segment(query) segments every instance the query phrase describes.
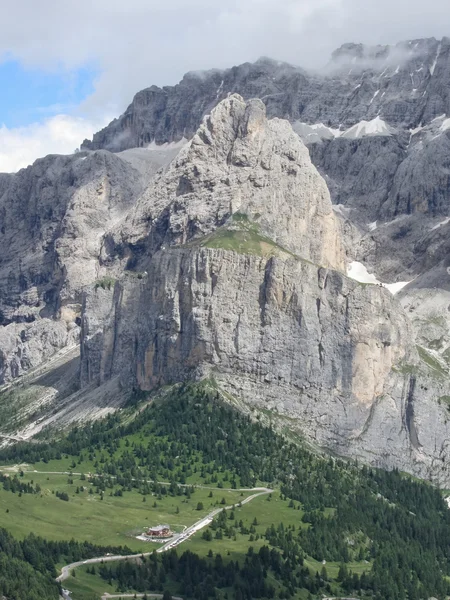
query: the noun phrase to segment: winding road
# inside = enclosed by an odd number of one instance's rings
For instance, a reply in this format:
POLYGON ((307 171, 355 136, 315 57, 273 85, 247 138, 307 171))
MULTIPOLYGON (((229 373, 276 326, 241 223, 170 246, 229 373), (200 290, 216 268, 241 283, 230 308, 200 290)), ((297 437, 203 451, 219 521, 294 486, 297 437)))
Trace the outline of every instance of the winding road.
MULTIPOLYGON (((196 532, 209 525, 217 514, 224 510, 229 510, 248 503, 260 496, 272 493, 275 490, 268 488, 245 488, 238 490, 231 490, 234 491, 256 492, 237 504, 222 507, 214 510, 188 528, 177 537, 170 540, 165 544, 156 550, 157 553, 162 553, 174 548, 184 542, 196 532)), ((61 575, 55 580, 60 583, 66 580, 70 575, 73 569, 83 565, 95 564, 108 562, 112 562, 151 555, 153 552, 140 553, 129 555, 112 555, 97 557, 72 563, 64 566, 61 571, 61 575)), ((123 594, 116 597, 124 597, 123 594)), ((154 595, 150 597, 158 597, 160 596, 154 595)), ((106 595, 102 598, 110 597, 106 595)), ((202 486, 193 486, 196 487, 204 487, 202 486)))

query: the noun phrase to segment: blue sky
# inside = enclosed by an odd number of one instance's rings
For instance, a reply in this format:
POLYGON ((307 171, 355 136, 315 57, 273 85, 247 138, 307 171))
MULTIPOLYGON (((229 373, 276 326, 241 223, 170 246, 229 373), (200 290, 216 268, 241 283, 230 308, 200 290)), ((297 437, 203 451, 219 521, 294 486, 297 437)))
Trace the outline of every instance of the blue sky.
POLYGON ((94 82, 99 72, 92 67, 83 67, 71 70, 61 68, 53 72, 36 68, 27 68, 21 65, 19 61, 10 59, 0 64, 0 123, 9 128, 13 128, 26 126, 57 114, 71 114, 77 111, 79 105, 94 92, 94 82))

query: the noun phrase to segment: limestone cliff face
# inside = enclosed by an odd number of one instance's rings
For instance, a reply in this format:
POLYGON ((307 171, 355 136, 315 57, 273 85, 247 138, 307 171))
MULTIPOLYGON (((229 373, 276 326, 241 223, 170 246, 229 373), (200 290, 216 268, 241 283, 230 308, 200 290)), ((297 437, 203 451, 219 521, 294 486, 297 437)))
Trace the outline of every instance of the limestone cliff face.
MULTIPOLYGON (((48 157, 14 176, 0 176, 1 245, 0 262, 0 383, 13 379, 81 339, 79 390, 73 385, 64 397, 54 388, 51 401, 35 399, 29 414, 39 413, 39 419, 26 430, 26 435, 60 419, 64 424, 113 411, 132 390, 154 390, 163 385, 212 376, 223 391, 250 406, 270 411, 315 445, 383 467, 396 467, 450 486, 448 404, 450 393, 448 374, 423 348, 417 350, 412 327, 400 304, 384 287, 361 284, 346 277, 341 222, 334 214, 326 184, 310 160, 307 149, 286 120, 267 119, 264 103, 232 94, 216 106, 171 163, 173 147, 156 156, 154 149, 127 151, 117 155, 102 151, 66 157, 48 157)), ((426 260, 442 270, 441 251, 446 229, 433 230, 426 260)), ((373 248, 367 241, 365 250, 369 256, 373 248)))
POLYGON ((118 278, 112 289, 89 288, 84 295, 82 316, 81 377, 82 386, 100 386, 117 377, 123 389, 155 390, 160 386, 194 378, 213 377, 223 390, 251 405, 281 415, 313 443, 345 455, 358 456, 374 465, 399 468, 442 482, 449 482, 446 405, 437 398, 445 396, 449 381, 423 364, 416 350, 412 328, 401 306, 384 287, 360 284, 343 276, 340 232, 323 182, 308 158, 307 152, 286 121, 267 121, 262 103, 231 96, 217 107, 171 165, 154 180, 125 219, 106 235, 102 258, 103 265, 118 278))
POLYGON ((43 362, 60 349, 78 343, 82 289, 103 275, 98 261, 105 229, 123 215, 133 202, 135 196, 140 190, 138 173, 125 161, 107 152, 100 152, 67 156, 48 156, 16 174, 5 176, 0 182, 0 384, 11 380, 43 362))
MULTIPOLYGON (((222 389, 252 405, 294 419, 290 424, 312 442, 346 455, 358 456, 375 465, 400 468, 442 482, 449 481, 446 410, 426 388, 431 385, 436 394, 436 383, 420 372, 411 327, 401 308, 388 291, 378 286, 364 286, 338 273, 295 258, 249 256, 219 249, 199 248, 179 248, 157 252, 148 266, 148 271, 142 279, 127 275, 111 291, 93 290, 85 296, 82 327, 82 377, 84 385, 101 384, 118 375, 124 388, 152 390, 164 385, 195 378, 214 377, 222 389)), ((438 387, 446 383, 437 380, 438 387)))

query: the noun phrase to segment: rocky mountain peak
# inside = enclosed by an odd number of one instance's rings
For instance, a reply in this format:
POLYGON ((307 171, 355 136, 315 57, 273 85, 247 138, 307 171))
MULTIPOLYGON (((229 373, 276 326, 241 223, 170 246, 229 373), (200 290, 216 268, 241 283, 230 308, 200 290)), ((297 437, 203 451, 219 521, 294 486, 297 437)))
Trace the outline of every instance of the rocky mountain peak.
POLYGON ((125 241, 132 246, 139 246, 145 241, 147 251, 152 253, 165 244, 184 244, 211 234, 237 214, 243 215, 276 244, 295 254, 319 264, 344 269, 343 254, 338 225, 325 182, 311 163, 307 149, 287 121, 279 119, 267 120, 265 104, 260 100, 245 100, 236 93, 225 99, 206 116, 192 140, 183 147, 175 161, 140 198, 135 208, 113 235, 115 248, 125 241))
POLYGON ((333 52, 331 57, 332 63, 345 64, 349 63, 354 64, 358 62, 382 60, 388 56, 390 47, 381 45, 373 46, 368 46, 361 43, 345 43, 333 52))

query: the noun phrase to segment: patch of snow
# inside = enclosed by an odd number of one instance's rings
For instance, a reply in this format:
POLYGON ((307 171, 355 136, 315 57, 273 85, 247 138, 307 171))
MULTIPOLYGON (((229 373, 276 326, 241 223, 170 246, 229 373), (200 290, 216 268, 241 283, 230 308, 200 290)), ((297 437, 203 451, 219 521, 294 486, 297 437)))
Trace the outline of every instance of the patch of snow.
POLYGON ((449 129, 450 129, 450 118, 446 118, 441 125, 440 128, 441 131, 445 131, 449 129))
POLYGON ((368 272, 366 267, 361 263, 357 261, 350 262, 347 272, 347 276, 361 283, 376 284, 380 283, 376 276, 368 272))
POLYGON ((377 229, 377 221, 375 221, 373 222, 368 224, 369 231, 373 231, 377 229))
POLYGON ((420 123, 418 127, 409 130, 411 135, 411 137, 415 135, 420 132, 423 128, 423 127, 420 123))
POLYGON ((343 132, 339 129, 335 129, 327 126, 322 123, 314 124, 311 125, 297 120, 293 125, 294 130, 302 140, 308 143, 316 142, 325 139, 333 139, 341 136, 343 132))
POLYGON ((441 227, 442 226, 444 226, 450 223, 450 217, 448 217, 441 222, 431 228, 431 230, 435 230, 441 227))
POLYGON ((223 88, 224 81, 223 78, 217 90, 216 91, 216 99, 218 99, 221 92, 223 88))
POLYGON ((351 127, 342 134, 342 138, 355 139, 367 136, 383 135, 390 136, 395 131, 378 116, 369 122, 364 120, 351 127))
POLYGON ((352 90, 355 91, 361 87, 361 84, 359 84, 352 90))
POLYGON ((374 94, 369 104, 371 105, 375 99, 378 95, 380 91, 379 88, 374 94))
POLYGON ((398 74, 400 70, 400 65, 398 65, 394 73, 394 74, 398 74))
POLYGON ((450 509, 450 496, 449 496, 445 498, 445 500, 449 509, 450 509))
POLYGON ((387 289, 391 294, 395 295, 408 284, 410 283, 410 281, 402 282, 398 282, 390 284, 386 284, 379 281, 374 274, 369 273, 366 267, 361 263, 357 261, 352 261, 348 267, 347 272, 347 276, 361 283, 376 285, 379 285, 387 289))
POLYGON ((441 50, 441 44, 440 42, 437 49, 437 53, 434 61, 431 67, 430 68, 430 74, 433 75, 436 67, 441 50))
POLYGON ((381 284, 389 291, 394 295, 396 294, 407 285, 412 281, 406 281, 404 282, 398 282, 390 284, 381 284))

